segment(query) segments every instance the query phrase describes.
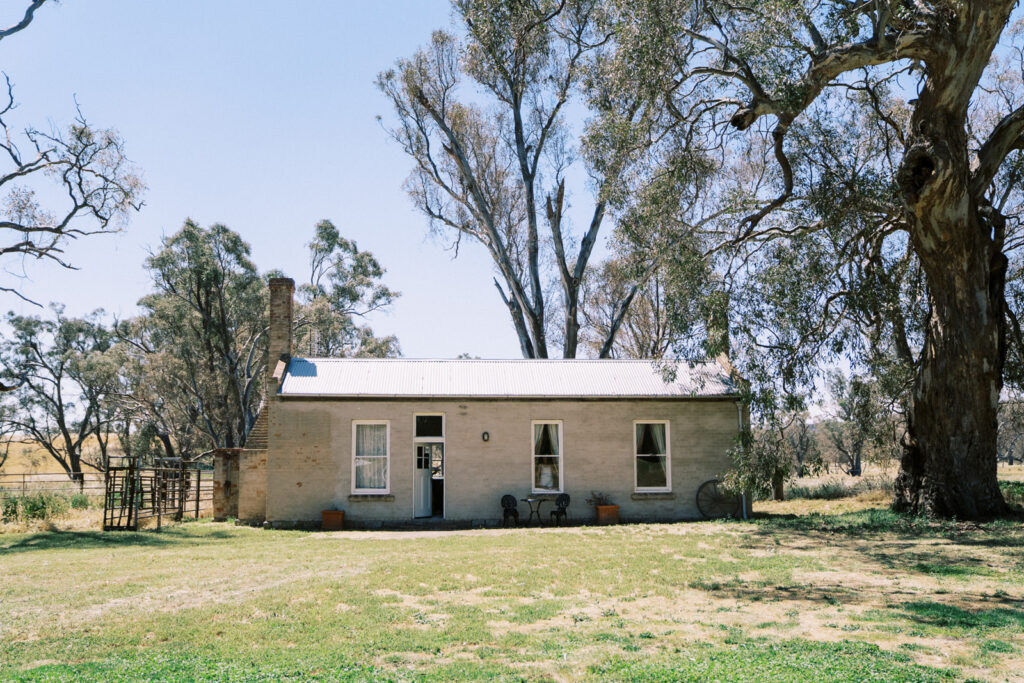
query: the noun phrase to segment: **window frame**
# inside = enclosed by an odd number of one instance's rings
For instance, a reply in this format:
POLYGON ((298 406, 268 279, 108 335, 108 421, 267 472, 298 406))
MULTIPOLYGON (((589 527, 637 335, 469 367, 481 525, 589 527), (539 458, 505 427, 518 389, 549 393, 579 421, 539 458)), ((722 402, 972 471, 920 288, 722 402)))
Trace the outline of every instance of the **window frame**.
POLYGON ((352 420, 351 460, 351 494, 356 495, 390 495, 390 478, 391 470, 390 461, 391 457, 390 420, 352 420), (386 464, 385 488, 356 488, 356 457, 380 457, 378 456, 357 456, 357 430, 359 425, 385 425, 386 439, 386 453, 384 457, 386 464))
POLYGON ((531 485, 530 489, 532 494, 558 494, 564 492, 564 464, 565 460, 564 445, 563 420, 547 419, 530 420, 530 448, 531 452, 530 463, 530 479, 531 485), (558 473, 559 477, 557 489, 539 489, 535 487, 535 461, 537 457, 554 457, 547 455, 538 456, 534 451, 536 445, 535 438, 535 426, 546 424, 556 424, 558 428, 558 473))
POLYGON ((446 442, 446 432, 447 426, 444 412, 417 412, 413 414, 413 439, 414 443, 431 442, 446 442), (442 432, 440 436, 425 436, 421 437, 416 435, 416 418, 421 417, 436 417, 442 418, 442 432))
MULTIPOLYGON (((415 471, 417 467, 416 458, 416 447, 421 444, 441 444, 442 448, 442 476, 438 479, 445 480, 447 471, 447 457, 446 432, 447 428, 446 421, 446 414, 443 412, 417 412, 413 414, 413 452, 414 454, 413 465, 414 470, 413 475, 415 478, 415 471), (416 418, 425 416, 440 417, 442 420, 442 432, 441 436, 416 436, 416 418)), ((444 504, 448 502, 445 499, 444 504)))
POLYGON ((666 419, 637 419, 632 422, 631 441, 633 447, 634 493, 670 493, 672 489, 672 469, 671 446, 671 421, 666 419), (666 487, 639 487, 638 482, 638 461, 640 456, 649 456, 654 454, 641 454, 637 452, 637 436, 636 432, 637 426, 643 424, 663 424, 665 428, 665 433, 666 483, 666 487))

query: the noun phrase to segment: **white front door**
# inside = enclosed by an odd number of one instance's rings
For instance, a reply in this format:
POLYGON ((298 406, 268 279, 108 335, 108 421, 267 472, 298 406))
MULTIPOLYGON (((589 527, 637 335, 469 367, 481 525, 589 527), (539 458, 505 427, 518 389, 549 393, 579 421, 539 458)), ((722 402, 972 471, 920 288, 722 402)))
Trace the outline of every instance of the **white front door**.
POLYGON ((414 504, 416 517, 432 517, 431 475, 432 471, 431 461, 432 449, 430 444, 416 444, 416 465, 414 481, 414 504))

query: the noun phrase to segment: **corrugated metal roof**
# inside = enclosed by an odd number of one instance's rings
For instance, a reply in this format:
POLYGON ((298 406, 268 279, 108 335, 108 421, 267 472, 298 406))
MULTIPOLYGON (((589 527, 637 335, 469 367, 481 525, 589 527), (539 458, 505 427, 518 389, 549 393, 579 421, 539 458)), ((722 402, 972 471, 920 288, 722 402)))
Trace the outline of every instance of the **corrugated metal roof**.
POLYGON ((642 360, 483 360, 341 359, 291 358, 280 392, 287 396, 541 398, 603 398, 717 397, 734 395, 737 389, 726 371, 716 362, 692 364, 642 360), (675 378, 666 382, 663 367, 675 368, 675 378))

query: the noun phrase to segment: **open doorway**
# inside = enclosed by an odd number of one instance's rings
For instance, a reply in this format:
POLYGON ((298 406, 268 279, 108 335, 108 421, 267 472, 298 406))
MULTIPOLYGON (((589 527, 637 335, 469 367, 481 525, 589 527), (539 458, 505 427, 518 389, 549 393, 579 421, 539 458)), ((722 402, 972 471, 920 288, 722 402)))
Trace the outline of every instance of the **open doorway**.
POLYGON ((414 480, 414 518, 444 517, 445 469, 444 416, 441 414, 415 415, 414 450, 415 463, 414 480))

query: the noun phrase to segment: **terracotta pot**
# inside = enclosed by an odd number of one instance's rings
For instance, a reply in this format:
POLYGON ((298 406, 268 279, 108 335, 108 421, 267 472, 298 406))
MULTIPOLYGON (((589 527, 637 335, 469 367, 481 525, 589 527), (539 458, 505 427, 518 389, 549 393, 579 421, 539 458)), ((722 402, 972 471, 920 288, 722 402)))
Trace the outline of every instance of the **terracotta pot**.
POLYGON ((321 529, 327 531, 344 529, 344 511, 338 510, 324 510, 322 513, 322 522, 321 529))
POLYGON ((597 514, 597 523, 602 525, 615 524, 619 522, 619 505, 598 505, 595 506, 597 514))

